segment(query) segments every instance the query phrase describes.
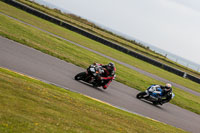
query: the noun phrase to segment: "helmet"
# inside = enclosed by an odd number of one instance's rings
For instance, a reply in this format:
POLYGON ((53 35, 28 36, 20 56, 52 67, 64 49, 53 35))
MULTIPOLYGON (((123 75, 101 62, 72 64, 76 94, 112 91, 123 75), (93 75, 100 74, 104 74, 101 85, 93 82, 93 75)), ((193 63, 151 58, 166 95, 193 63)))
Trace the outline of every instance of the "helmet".
POLYGON ((172 88, 172 85, 170 83, 166 83, 165 87, 168 89, 172 88))
POLYGON ((108 62, 107 69, 112 70, 114 70, 115 65, 113 64, 115 63, 110 62, 109 64, 108 62))

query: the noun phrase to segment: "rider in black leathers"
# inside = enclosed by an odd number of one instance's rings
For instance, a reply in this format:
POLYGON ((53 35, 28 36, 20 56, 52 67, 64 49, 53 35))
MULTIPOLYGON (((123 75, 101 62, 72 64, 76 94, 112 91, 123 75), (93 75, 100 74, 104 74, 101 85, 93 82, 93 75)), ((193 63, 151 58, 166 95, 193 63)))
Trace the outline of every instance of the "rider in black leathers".
POLYGON ((93 64, 98 65, 102 67, 104 71, 101 76, 100 79, 102 82, 103 80, 102 87, 105 89, 109 86, 112 81, 116 76, 115 73, 116 69, 114 63, 110 62, 112 63, 109 63, 106 65, 95 63, 93 64))

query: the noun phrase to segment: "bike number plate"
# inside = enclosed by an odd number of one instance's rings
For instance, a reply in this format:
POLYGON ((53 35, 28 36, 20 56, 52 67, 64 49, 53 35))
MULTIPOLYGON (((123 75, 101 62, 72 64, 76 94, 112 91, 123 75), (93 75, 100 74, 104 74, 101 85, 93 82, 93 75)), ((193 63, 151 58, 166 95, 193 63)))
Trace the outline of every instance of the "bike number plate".
POLYGON ((90 68, 91 73, 92 72, 95 72, 95 69, 94 68, 90 68))

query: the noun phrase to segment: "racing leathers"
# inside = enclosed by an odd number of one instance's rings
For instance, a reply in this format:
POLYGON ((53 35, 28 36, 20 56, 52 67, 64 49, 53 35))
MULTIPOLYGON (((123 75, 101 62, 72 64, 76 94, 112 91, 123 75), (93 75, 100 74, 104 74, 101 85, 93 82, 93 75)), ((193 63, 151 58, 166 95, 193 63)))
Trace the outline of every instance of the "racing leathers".
POLYGON ((102 87, 105 89, 109 86, 112 81, 116 76, 115 72, 116 70, 116 68, 115 67, 111 68, 107 65, 97 64, 96 62, 96 65, 100 65, 103 69, 104 71, 101 76, 100 79, 101 81, 102 79, 102 87))
MULTIPOLYGON (((162 96, 168 95, 166 94, 172 92, 172 88, 169 88, 165 86, 159 85, 153 85, 149 87, 149 90, 153 93, 151 95, 157 98, 158 98, 158 100, 160 103, 161 105, 163 101, 162 100, 162 96)), ((167 100, 169 100, 168 98, 167 100)))

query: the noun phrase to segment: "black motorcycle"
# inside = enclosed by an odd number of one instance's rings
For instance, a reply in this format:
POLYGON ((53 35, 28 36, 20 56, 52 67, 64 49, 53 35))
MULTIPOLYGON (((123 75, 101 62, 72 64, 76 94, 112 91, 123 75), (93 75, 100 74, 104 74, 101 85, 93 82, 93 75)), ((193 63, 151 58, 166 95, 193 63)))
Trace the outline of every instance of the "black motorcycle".
POLYGON ((169 92, 162 96, 156 97, 152 95, 152 94, 154 90, 150 89, 152 88, 150 86, 146 91, 140 92, 135 96, 139 99, 143 99, 151 102, 155 105, 159 105, 157 104, 161 105, 168 102, 172 99, 174 98, 175 94, 173 92, 169 92))
POLYGON ((77 80, 81 80, 88 83, 92 84, 94 87, 98 87, 102 86, 103 82, 104 81, 100 80, 100 78, 102 74, 104 71, 102 67, 98 65, 91 65, 87 68, 86 72, 82 72, 78 74, 74 77, 76 81, 77 80))

